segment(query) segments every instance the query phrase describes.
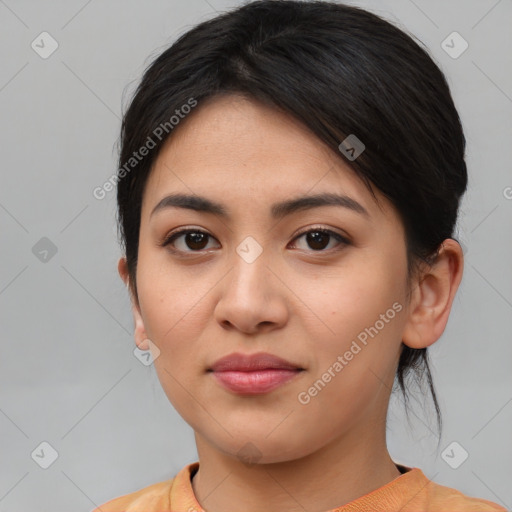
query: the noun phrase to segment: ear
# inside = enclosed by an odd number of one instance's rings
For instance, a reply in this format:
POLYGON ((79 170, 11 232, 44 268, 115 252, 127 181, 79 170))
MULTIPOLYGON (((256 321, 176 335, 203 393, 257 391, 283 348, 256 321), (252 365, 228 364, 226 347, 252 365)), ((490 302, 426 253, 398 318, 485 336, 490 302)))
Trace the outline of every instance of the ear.
POLYGON ((417 349, 428 347, 440 338, 446 327, 454 298, 462 278, 463 270, 463 253, 459 244, 454 239, 446 239, 441 245, 438 257, 435 262, 422 276, 419 282, 415 283, 408 309, 408 318, 402 336, 402 342, 409 347, 417 349))
POLYGON ((134 291, 131 289, 130 284, 127 262, 125 257, 120 257, 118 264, 118 271, 121 278, 125 284, 129 292, 132 306, 132 315, 133 313, 135 327, 134 332, 134 336, 137 347, 142 351, 146 351, 150 349, 148 336, 147 336, 145 328, 137 298, 134 295, 134 291))

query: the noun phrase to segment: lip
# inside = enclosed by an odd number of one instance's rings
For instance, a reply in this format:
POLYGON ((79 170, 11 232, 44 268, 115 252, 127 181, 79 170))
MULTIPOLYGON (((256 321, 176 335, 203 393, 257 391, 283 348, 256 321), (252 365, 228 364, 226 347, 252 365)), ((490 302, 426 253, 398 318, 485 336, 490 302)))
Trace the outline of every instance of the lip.
POLYGON ((269 353, 261 353, 252 354, 232 353, 216 361, 209 370, 214 372, 235 371, 246 372, 271 369, 278 370, 304 370, 300 366, 269 353))
POLYGON ((234 353, 217 360, 208 371, 212 372, 217 381, 227 389, 236 393, 253 395, 267 393, 281 386, 301 373, 304 369, 298 365, 268 353, 260 353, 248 355, 238 353, 234 353))

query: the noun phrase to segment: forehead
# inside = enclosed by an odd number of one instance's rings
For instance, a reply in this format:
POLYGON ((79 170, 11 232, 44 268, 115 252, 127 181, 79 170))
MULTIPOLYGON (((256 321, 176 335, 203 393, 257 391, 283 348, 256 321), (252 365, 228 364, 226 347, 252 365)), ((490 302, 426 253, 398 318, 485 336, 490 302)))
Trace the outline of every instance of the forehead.
POLYGON ((266 203, 299 196, 323 193, 334 193, 347 196, 362 205, 369 213, 371 217, 385 213, 382 208, 391 208, 384 197, 376 190, 380 205, 376 204, 370 192, 341 156, 335 154, 305 126, 292 117, 253 100, 237 96, 223 96, 209 99, 200 105, 178 125, 161 149, 149 177, 143 200, 143 215, 148 216, 156 204, 170 192, 178 192, 212 198, 226 204, 233 203, 244 204, 249 209, 251 202, 266 203))

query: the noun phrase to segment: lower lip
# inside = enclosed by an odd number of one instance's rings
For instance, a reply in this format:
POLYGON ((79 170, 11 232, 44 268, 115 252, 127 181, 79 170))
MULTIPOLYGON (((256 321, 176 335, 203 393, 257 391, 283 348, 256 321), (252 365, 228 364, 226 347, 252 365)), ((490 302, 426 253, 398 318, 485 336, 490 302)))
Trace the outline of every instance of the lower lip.
POLYGON ((247 394, 260 394, 269 392, 277 388, 292 379, 299 374, 302 370, 269 369, 264 370, 252 371, 229 371, 213 372, 217 380, 226 388, 236 393, 247 394))

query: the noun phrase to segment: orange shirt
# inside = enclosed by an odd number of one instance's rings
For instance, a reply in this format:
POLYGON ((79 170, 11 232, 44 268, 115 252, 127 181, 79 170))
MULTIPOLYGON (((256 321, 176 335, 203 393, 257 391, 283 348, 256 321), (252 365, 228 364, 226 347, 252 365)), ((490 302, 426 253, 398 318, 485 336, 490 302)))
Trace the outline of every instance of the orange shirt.
MULTIPOLYGON (((507 512, 505 508, 491 501, 467 496, 456 490, 430 481, 419 468, 411 468, 396 464, 402 474, 387 484, 342 506, 327 512, 492 512, 507 512)), ((199 467, 199 462, 195 462, 182 468, 173 479, 153 484, 137 491, 111 500, 91 512, 204 512, 194 496, 191 479, 199 467)))

